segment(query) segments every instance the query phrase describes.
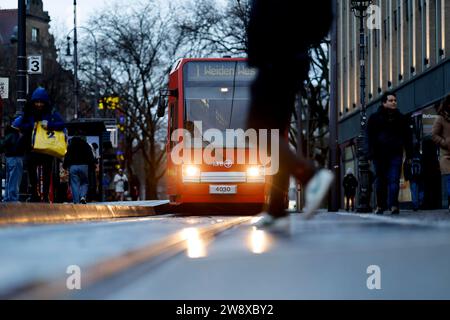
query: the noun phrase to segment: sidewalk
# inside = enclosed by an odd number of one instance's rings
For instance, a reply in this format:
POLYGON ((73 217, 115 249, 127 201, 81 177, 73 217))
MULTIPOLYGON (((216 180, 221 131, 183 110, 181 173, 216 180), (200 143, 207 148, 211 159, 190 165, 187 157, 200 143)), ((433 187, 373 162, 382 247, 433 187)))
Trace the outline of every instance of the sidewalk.
POLYGON ((450 227, 450 212, 446 209, 441 209, 437 210, 420 210, 416 212, 409 210, 401 210, 399 215, 392 215, 388 210, 382 215, 377 215, 374 213, 361 213, 342 211, 336 213, 342 215, 356 216, 354 215, 364 218, 371 219, 388 222, 410 225, 413 224, 415 225, 441 227, 450 227))
POLYGON ((90 220, 100 220, 122 218, 145 217, 168 212, 169 208, 167 200, 155 200, 157 201, 122 202, 79 204, 59 204, 37 203, 0 203, 0 226, 6 226, 16 224, 40 224, 57 223, 74 222, 90 220))

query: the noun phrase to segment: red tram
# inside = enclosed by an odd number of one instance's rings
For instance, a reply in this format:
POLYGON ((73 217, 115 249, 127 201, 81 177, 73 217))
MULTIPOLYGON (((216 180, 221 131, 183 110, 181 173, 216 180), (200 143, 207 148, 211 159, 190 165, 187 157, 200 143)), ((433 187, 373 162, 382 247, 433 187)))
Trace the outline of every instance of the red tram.
POLYGON ((170 203, 175 205, 192 206, 208 205, 215 208, 224 207, 247 208, 257 213, 266 201, 269 181, 260 159, 250 161, 253 155, 259 151, 246 140, 238 142, 239 137, 227 138, 229 133, 243 132, 250 99, 250 86, 256 74, 255 70, 248 67, 245 58, 191 58, 178 60, 170 74, 168 91, 161 100, 158 110, 158 115, 163 117, 166 106, 168 110, 168 139, 166 147, 167 157, 167 187, 170 203))

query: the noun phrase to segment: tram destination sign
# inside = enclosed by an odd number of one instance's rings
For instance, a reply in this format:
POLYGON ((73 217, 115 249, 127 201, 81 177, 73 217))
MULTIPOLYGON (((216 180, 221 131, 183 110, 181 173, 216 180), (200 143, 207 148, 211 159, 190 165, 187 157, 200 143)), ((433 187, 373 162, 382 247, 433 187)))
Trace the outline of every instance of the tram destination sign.
POLYGON ((185 79, 188 81, 234 81, 232 80, 240 81, 252 81, 256 75, 256 70, 252 68, 249 68, 245 62, 241 62, 229 61, 225 62, 205 61, 200 62, 188 62, 185 67, 185 79))

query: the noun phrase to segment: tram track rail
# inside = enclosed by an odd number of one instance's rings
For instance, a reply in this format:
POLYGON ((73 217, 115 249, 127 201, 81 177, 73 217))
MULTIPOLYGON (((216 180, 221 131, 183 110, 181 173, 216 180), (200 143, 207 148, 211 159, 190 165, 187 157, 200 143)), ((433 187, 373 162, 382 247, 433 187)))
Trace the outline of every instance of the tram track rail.
MULTIPOLYGON (((107 286, 109 281, 113 282, 121 277, 126 277, 128 273, 133 273, 133 269, 139 268, 139 266, 146 265, 145 272, 149 272, 163 263, 184 252, 188 249, 188 241, 190 240, 186 235, 186 229, 193 229, 191 228, 184 228, 169 235, 158 241, 147 244, 137 249, 127 251, 118 255, 101 261, 89 266, 83 268, 81 276, 81 290, 69 290, 67 284, 69 275, 44 281, 32 281, 22 286, 11 289, 5 293, 0 295, 0 299, 17 300, 32 300, 73 299, 98 296, 91 293, 103 285, 107 286)), ((249 222, 254 217, 237 217, 222 222, 219 218, 215 224, 199 227, 195 227, 196 235, 207 244, 214 240, 218 235, 236 226, 249 222)))

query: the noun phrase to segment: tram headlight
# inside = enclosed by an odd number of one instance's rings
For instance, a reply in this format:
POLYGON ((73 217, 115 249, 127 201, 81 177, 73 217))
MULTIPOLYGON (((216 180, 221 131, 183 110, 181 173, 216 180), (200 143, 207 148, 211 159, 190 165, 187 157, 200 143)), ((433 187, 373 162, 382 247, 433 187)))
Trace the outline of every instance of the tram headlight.
POLYGON ((264 175, 264 168, 262 167, 254 166, 247 168, 247 176, 250 177, 259 177, 264 175))
POLYGON ((265 178, 265 172, 264 167, 258 166, 252 166, 247 168, 247 182, 264 182, 265 178))
POLYGON ((183 167, 183 176, 190 177, 196 177, 200 175, 200 170, 197 166, 191 165, 186 165, 184 166, 183 167))
POLYGON ((198 166, 192 165, 185 165, 182 167, 182 171, 183 181, 186 182, 199 182, 200 178, 200 169, 198 166))

